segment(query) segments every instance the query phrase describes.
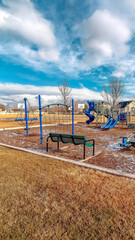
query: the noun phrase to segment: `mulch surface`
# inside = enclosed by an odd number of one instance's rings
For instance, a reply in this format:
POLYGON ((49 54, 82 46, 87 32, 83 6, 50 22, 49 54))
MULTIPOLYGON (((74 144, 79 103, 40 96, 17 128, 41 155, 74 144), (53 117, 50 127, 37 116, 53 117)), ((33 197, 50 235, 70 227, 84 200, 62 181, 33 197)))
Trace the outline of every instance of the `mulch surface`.
MULTIPOLYGON (((85 123, 79 123, 75 125, 75 134, 81 135, 85 135, 87 139, 91 139, 91 138, 95 139, 96 145, 96 155, 85 162, 87 163, 108 168, 114 169, 120 171, 135 174, 135 147, 126 148, 122 148, 124 149, 119 148, 119 144, 121 141, 120 136, 128 136, 132 134, 133 130, 131 129, 119 129, 117 126, 116 128, 104 131, 99 128, 87 126, 85 123)), ((34 150, 39 152, 46 153, 46 140, 48 133, 56 130, 55 127, 44 127, 43 133, 44 137, 44 142, 42 145, 40 142, 40 128, 31 128, 29 132, 29 136, 26 136, 25 131, 22 129, 17 130, 1 131, 0 134, 0 142, 15 146, 22 147, 28 149, 34 150)), ((64 144, 60 143, 60 149, 58 152, 56 149, 57 145, 49 140, 49 150, 48 154, 66 158, 75 160, 79 161, 83 159, 83 145, 76 146, 72 144, 64 144), (69 146, 66 149, 65 146, 69 146)), ((92 148, 86 148, 86 159, 92 155, 92 148)), ((68 134, 69 127, 65 125, 61 130, 61 131, 68 134)))

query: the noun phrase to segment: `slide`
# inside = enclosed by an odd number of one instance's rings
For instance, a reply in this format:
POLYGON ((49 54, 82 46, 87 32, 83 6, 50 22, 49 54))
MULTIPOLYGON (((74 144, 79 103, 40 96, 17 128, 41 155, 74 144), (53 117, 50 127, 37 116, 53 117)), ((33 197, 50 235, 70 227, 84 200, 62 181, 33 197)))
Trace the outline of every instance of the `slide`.
POLYGON ((89 108, 85 110, 84 114, 85 112, 85 116, 86 114, 89 118, 90 119, 85 122, 88 124, 90 124, 93 120, 94 122, 95 116, 91 114, 90 115, 90 111, 94 110, 94 107, 95 105, 93 101, 92 102, 88 101, 87 102, 89 106, 89 108))
POLYGON ((110 125, 111 119, 111 115, 109 115, 107 122, 103 125, 101 127, 103 130, 109 123, 110 125))
POLYGON ((103 129, 110 129, 114 128, 117 123, 119 120, 119 115, 117 115, 117 119, 115 120, 116 119, 111 119, 111 115, 109 115, 108 121, 103 125, 100 127, 103 129))
POLYGON ((85 113, 89 118, 90 119, 85 122, 88 124, 90 124, 93 120, 94 122, 95 116, 89 113, 89 111, 86 111, 89 109, 85 110, 85 113))

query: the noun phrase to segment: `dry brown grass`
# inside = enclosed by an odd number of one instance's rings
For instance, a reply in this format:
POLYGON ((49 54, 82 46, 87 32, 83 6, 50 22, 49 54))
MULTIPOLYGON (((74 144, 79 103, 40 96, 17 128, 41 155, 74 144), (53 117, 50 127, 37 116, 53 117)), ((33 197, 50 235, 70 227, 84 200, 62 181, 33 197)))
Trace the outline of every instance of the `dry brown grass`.
POLYGON ((16 127, 20 127, 20 125, 19 125, 13 120, 0 120, 0 128, 9 128, 16 127))
POLYGON ((130 123, 134 123, 135 125, 135 116, 131 116, 130 123))
POLYGON ((117 177, 96 171, 78 167, 68 163, 61 162, 57 160, 50 159, 2 147, 0 147, 0 209, 0 239, 13 239, 18 240, 22 239, 41 240, 67 240, 72 239, 77 240, 94 239, 107 240, 135 239, 135 181, 131 179, 117 177))
POLYGON ((18 114, 16 113, 7 113, 1 114, 0 112, 0 119, 3 118, 16 118, 18 114))
MULTIPOLYGON (((25 127, 25 122, 23 123, 19 122, 15 122, 15 118, 19 118, 17 116, 17 114, 0 114, 0 128, 4 128, 21 127, 25 127)), ((47 120, 43 119, 43 124, 53 124, 58 123, 62 122, 60 123, 65 123, 66 119, 66 116, 64 120, 61 119, 60 121, 59 117, 63 116, 59 114, 59 116, 57 115, 56 114, 54 118, 54 114, 51 114, 50 116, 46 114, 47 120)), ((85 122, 87 119, 88 118, 83 115, 76 115, 74 116, 75 122, 79 121, 80 122, 85 122)), ((33 123, 28 125, 31 127, 37 125, 41 124, 40 123, 39 119, 33 122, 31 122, 33 123)), ((72 121, 71 119, 71 115, 70 118, 68 115, 67 120, 68 123, 72 121)), ((39 117, 38 115, 34 115, 34 117, 39 117)), ((33 117, 33 115, 28 116, 31 117, 33 117)), ((24 116, 26 115, 22 116, 22 117, 26 117, 24 116)))
MULTIPOLYGON (((8 128, 24 126, 25 128, 25 123, 21 124, 19 122, 15 122, 15 120, 14 120, 17 116, 17 114, 3 114, 5 115, 0 115, 0 128, 8 128), (8 119, 11 118, 13 119, 8 119)), ((49 114, 47 115, 46 113, 47 120, 43 119, 43 124, 54 124, 58 122, 59 123, 65 123, 66 117, 65 120, 60 120, 57 118, 63 115, 56 115, 56 113, 54 118, 54 114, 51 114, 49 118, 49 114)), ((98 122, 100 124, 104 124, 107 120, 107 118, 102 115, 99 115, 97 119, 96 113, 95 115, 95 119, 92 124, 96 124, 98 122)), ((88 118, 86 115, 76 115, 75 113, 74 117, 74 121, 77 122, 83 122, 85 123, 88 118)), ((39 125, 40 123, 40 121, 38 120, 36 121, 34 121, 30 127, 32 126, 39 125)), ((135 123, 135 116, 132 116, 130 120, 130 123, 135 123)), ((67 120, 68 123, 71 122, 71 116, 69 117, 68 115, 67 120)), ((38 115, 33 116, 38 118, 38 115)), ((33 117, 31 114, 30 117, 33 117)))

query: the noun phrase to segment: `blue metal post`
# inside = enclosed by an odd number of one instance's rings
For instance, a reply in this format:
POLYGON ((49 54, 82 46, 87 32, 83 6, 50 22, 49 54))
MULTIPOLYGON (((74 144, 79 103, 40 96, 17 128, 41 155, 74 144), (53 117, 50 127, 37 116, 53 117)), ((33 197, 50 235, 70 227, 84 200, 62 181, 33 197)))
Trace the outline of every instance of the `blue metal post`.
POLYGON ((42 115, 41 102, 41 97, 39 94, 39 110, 40 124, 40 132, 41 140, 41 144, 43 144, 43 137, 42 124, 42 115))
POLYGON ((74 134, 74 99, 72 99, 72 134, 74 134))
POLYGON ((25 131, 26 130, 27 137, 28 135, 28 122, 27 109, 27 98, 24 98, 25 108, 25 117, 26 127, 25 131))

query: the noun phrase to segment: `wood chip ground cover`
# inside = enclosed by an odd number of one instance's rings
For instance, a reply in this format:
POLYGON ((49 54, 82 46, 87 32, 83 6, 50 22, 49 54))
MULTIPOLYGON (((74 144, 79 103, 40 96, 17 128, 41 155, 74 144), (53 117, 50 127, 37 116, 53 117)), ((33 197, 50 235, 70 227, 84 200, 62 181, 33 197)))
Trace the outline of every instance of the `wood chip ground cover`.
MULTIPOLYGON (((85 162, 88 163, 103 167, 109 168, 124 172, 135 174, 135 148, 131 147, 132 148, 120 149, 116 147, 121 141, 120 136, 128 136, 134 131, 131 129, 121 129, 117 128, 108 130, 102 132, 100 128, 88 127, 85 123, 75 124, 75 134, 85 135, 88 139, 92 138, 95 139, 96 145, 96 153, 100 153, 94 157, 85 162)), ((44 143, 40 144, 40 128, 32 128, 29 132, 29 136, 26 136, 25 131, 21 129, 6 131, 0 131, 0 142, 10 144, 12 145, 22 147, 29 149, 46 153, 46 139, 50 131, 55 131, 55 126, 47 127, 49 126, 43 128, 44 138, 44 143)), ((50 156, 53 155, 79 161, 83 158, 83 146, 76 146, 72 144, 64 145, 66 144, 60 144, 61 149, 58 152, 56 149, 56 143, 49 142, 49 152, 50 156), (63 147, 68 146, 67 149, 63 147)), ((92 148, 86 148, 86 159, 92 155, 92 148)), ((60 130, 65 133, 71 131, 71 126, 65 126, 60 130)))

